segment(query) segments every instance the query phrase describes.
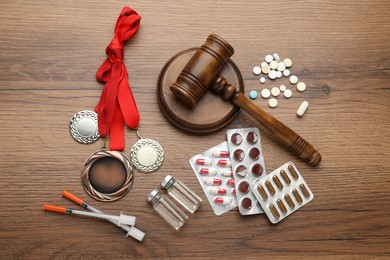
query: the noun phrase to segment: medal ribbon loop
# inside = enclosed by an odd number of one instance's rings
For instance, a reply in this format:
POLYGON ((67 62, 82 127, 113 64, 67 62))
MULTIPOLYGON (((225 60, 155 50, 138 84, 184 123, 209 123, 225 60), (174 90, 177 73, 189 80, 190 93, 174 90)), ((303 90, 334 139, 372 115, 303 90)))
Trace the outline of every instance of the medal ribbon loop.
POLYGON ((105 83, 99 102, 94 109, 98 115, 98 122, 99 132, 102 137, 106 137, 110 133, 110 150, 124 150, 124 122, 131 128, 137 128, 140 118, 140 116, 135 101, 128 82, 128 73, 123 62, 124 52, 124 43, 132 37, 137 31, 140 25, 141 17, 132 9, 128 7, 124 7, 116 23, 114 35, 113 39, 106 49, 107 58, 97 71, 96 76, 97 81, 105 83))

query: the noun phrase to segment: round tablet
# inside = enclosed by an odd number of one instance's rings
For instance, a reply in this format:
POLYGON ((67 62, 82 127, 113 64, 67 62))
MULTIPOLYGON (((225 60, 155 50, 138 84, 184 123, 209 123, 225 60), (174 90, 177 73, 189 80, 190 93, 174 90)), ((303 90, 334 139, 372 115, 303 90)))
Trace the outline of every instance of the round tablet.
POLYGON ((233 153, 233 157, 235 160, 240 162, 244 160, 245 156, 245 154, 243 150, 239 149, 235 150, 233 153))
POLYGON ((254 147, 250 149, 249 153, 249 157, 254 160, 258 160, 260 156, 260 150, 258 148, 254 147))
POLYGON ((248 182, 244 181, 243 180, 240 184, 239 182, 238 189, 239 191, 243 193, 248 193, 250 189, 250 186, 248 182))
POLYGON ((282 72, 283 71, 287 68, 286 67, 284 63, 283 62, 279 62, 277 68, 277 70, 282 72))
POLYGON ((246 139, 248 143, 253 144, 254 144, 258 141, 258 137, 256 133, 252 132, 249 132, 247 135, 246 139))
POLYGON ((285 64, 286 68, 288 68, 292 66, 292 60, 288 58, 285 58, 283 62, 285 64))
POLYGON ((252 69, 253 73, 253 74, 258 75, 261 73, 261 68, 258 66, 253 67, 253 71, 252 69))
POLYGON ((267 80, 263 77, 262 77, 259 79, 260 83, 264 84, 266 81, 267 80))
POLYGON ((268 63, 264 61, 262 63, 261 61, 260 67, 266 66, 267 65, 268 67, 268 63))
POLYGON ((273 56, 271 55, 267 55, 265 56, 265 60, 267 63, 271 63, 273 60, 273 56))
POLYGON ((252 200, 249 198, 247 197, 241 200, 241 207, 247 210, 251 210, 252 206, 252 200))
POLYGON ((276 79, 277 75, 277 71, 273 70, 270 70, 268 74, 268 77, 271 79, 276 79))
POLYGON ((282 85, 279 87, 280 91, 284 92, 286 90, 286 86, 284 85, 282 85))
POLYGON ((265 65, 261 67, 261 69, 264 74, 268 74, 270 70, 270 68, 268 64, 265 64, 265 65))
POLYGON ((283 94, 284 94, 284 97, 287 98, 287 99, 292 97, 292 91, 290 89, 286 89, 283 94))
POLYGON ((270 90, 265 88, 265 90, 264 88, 261 92, 261 96, 266 99, 270 97, 271 93, 270 90))
POLYGON ((246 176, 248 172, 247 168, 243 165, 239 165, 236 169, 236 174, 237 176, 242 178, 246 176))
POLYGON ((249 94, 249 97, 254 100, 255 99, 258 97, 258 92, 255 90, 251 90, 249 94))
POLYGON ((282 72, 281 71, 277 71, 277 78, 281 78, 282 76, 282 72))
POLYGON ((289 79, 290 83, 292 84, 296 84, 298 81, 298 77, 294 75, 292 75, 289 79))
POLYGON ((290 75, 290 70, 286 69, 283 71, 283 75, 287 77, 290 75))
POLYGON ((257 176, 261 176, 264 170, 263 169, 262 165, 258 163, 257 163, 253 165, 251 169, 253 175, 257 176))
POLYGON ((234 144, 236 145, 240 145, 241 144, 243 139, 241 135, 237 133, 234 133, 231 137, 230 141, 234 144))
POLYGON ((298 82, 297 86, 297 90, 301 92, 305 91, 306 87, 306 84, 303 82, 298 82))
POLYGON ((274 60, 272 61, 271 61, 269 66, 270 66, 271 69, 276 70, 278 66, 278 62, 274 60))
POLYGON ((277 87, 273 87, 271 90, 271 94, 276 97, 279 96, 280 93, 280 89, 277 87))
POLYGON ((268 103, 269 107, 273 108, 277 107, 278 103, 278 102, 275 98, 271 98, 268 103))

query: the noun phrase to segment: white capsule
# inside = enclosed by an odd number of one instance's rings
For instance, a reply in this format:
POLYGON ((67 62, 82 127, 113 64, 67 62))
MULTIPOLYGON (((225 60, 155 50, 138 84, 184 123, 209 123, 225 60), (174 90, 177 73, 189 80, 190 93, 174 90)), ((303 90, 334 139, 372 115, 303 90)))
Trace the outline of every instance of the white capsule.
POLYGON ((253 71, 252 69, 254 75, 259 75, 261 72, 261 68, 258 66, 253 67, 253 71))
POLYGON ((204 175, 214 176, 217 172, 218 171, 214 168, 202 168, 199 170, 199 174, 204 175))
POLYGON ((263 77, 262 77, 259 79, 260 83, 264 84, 266 81, 267 80, 263 77))
POLYGON ((213 186, 218 186, 222 184, 222 180, 219 178, 206 177, 205 179, 204 177, 204 182, 206 185, 213 186))
POLYGON ((196 160, 196 164, 199 165, 201 165, 210 166, 212 163, 211 159, 207 158, 200 158, 196 160))
POLYGON ((225 205, 223 206, 229 205, 232 201, 233 200, 229 197, 216 197, 214 200, 215 204, 220 205, 225 205))
POLYGON ((280 61, 280 58, 278 54, 276 53, 275 53, 272 55, 274 60, 278 62, 280 61))
POLYGON ((290 75, 290 70, 289 69, 285 69, 283 72, 283 74, 286 78, 287 77, 290 75))
POLYGON ((288 68, 292 66, 292 60, 288 58, 285 58, 283 62, 285 64, 286 68, 288 68))
POLYGON ((233 175, 233 174, 232 170, 224 169, 220 171, 220 174, 225 177, 232 177, 233 175))
POLYGON ((271 55, 267 55, 265 56, 265 60, 267 63, 271 63, 273 60, 273 56, 271 55))
POLYGON ((229 152, 228 151, 220 150, 215 150, 212 152, 212 156, 216 158, 223 157, 227 157, 229 156, 229 152))
POLYGON ((294 75, 292 75, 289 79, 290 83, 292 84, 296 84, 298 81, 298 77, 294 75))
POLYGON ((280 89, 277 87, 273 87, 271 90, 271 94, 275 97, 279 96, 280 94, 280 89))
POLYGON ((231 165, 231 161, 226 159, 220 159, 217 163, 218 166, 221 167, 230 167, 231 165))
POLYGON ((278 62, 274 60, 272 61, 271 61, 269 66, 270 66, 271 69, 276 70, 278 66, 278 62))
POLYGON ((306 87, 306 84, 303 82, 298 82, 297 86, 297 90, 301 92, 305 91, 306 87))
POLYGON ((282 72, 281 71, 277 71, 277 78, 281 78, 282 76, 282 72))
POLYGON ((278 103, 278 102, 275 98, 271 98, 268 103, 269 107, 273 108, 277 107, 278 103))
POLYGON ((211 195, 225 195, 227 192, 228 191, 224 188, 209 188, 208 190, 211 195))
POLYGON ((268 64, 265 64, 265 65, 261 67, 261 69, 264 74, 268 74, 270 70, 270 68, 268 64))
POLYGON ((280 91, 284 92, 286 90, 286 86, 284 85, 282 85, 279 87, 280 91))
POLYGON ((276 79, 277 76, 277 72, 274 70, 270 70, 268 74, 268 77, 271 79, 276 79))
POLYGON ((270 97, 271 93, 270 90, 265 88, 265 90, 264 88, 261 92, 261 96, 266 99, 270 97))
POLYGON ((292 97, 292 91, 290 89, 286 89, 283 94, 285 98, 289 99, 290 98, 292 97))
POLYGON ((283 72, 286 68, 285 64, 283 62, 279 62, 277 68, 277 70, 283 72))
POLYGON ((303 115, 307 109, 309 105, 310 104, 306 101, 303 101, 297 111, 297 115, 298 117, 302 117, 303 115))

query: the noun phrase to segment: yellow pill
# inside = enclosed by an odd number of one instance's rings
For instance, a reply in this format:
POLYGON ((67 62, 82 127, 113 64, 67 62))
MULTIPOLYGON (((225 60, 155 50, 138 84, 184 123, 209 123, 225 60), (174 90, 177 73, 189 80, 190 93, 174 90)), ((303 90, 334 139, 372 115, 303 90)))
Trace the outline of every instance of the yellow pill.
POLYGON ((274 195, 275 194, 275 190, 270 182, 270 181, 267 180, 265 183, 265 184, 267 188, 270 193, 270 194, 274 195))
POLYGON ((296 189, 295 188, 292 192, 296 200, 300 203, 302 203, 303 202, 302 197, 301 197, 296 189))
POLYGON ((257 188, 257 190, 265 202, 267 200, 268 196, 264 188, 260 185, 258 185, 257 188))
POLYGON ((291 181, 287 174, 284 170, 281 170, 280 173, 285 183, 288 185, 292 182, 291 181))
POLYGON ((269 207, 270 212, 271 212, 275 219, 279 219, 280 215, 276 208, 272 203, 269 207))
POLYGON ((283 189, 283 185, 280 180, 275 174, 272 178, 277 187, 281 190, 283 189))
POLYGON ((310 195, 307 189, 304 184, 300 184, 299 186, 302 192, 306 198, 309 198, 310 195))
POLYGON ((288 169, 290 173, 294 179, 298 179, 298 177, 299 177, 297 173, 292 165, 290 165, 289 164, 288 169))
POLYGON ((291 198, 287 193, 284 197, 287 203, 290 207, 292 209, 296 208, 295 207, 295 205, 291 198))
POLYGON ((287 210, 283 202, 281 202, 283 201, 279 199, 278 198, 277 203, 281 211, 285 214, 287 211, 287 210))

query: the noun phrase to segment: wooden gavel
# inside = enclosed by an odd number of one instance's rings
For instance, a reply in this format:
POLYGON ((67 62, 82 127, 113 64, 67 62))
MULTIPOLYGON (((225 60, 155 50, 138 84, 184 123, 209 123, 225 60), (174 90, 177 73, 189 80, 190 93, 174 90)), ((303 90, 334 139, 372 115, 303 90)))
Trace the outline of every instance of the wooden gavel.
POLYGON ((247 97, 237 90, 235 86, 228 83, 224 77, 218 75, 227 62, 234 53, 234 48, 225 40, 216 34, 210 34, 206 41, 188 62, 174 84, 170 85, 170 89, 176 97, 189 106, 194 107, 209 88, 214 92, 222 96, 223 99, 231 102, 245 111, 260 123, 273 135, 275 139, 288 148, 296 155, 312 166, 318 165, 321 160, 321 154, 310 144, 291 129, 250 101, 247 97))

